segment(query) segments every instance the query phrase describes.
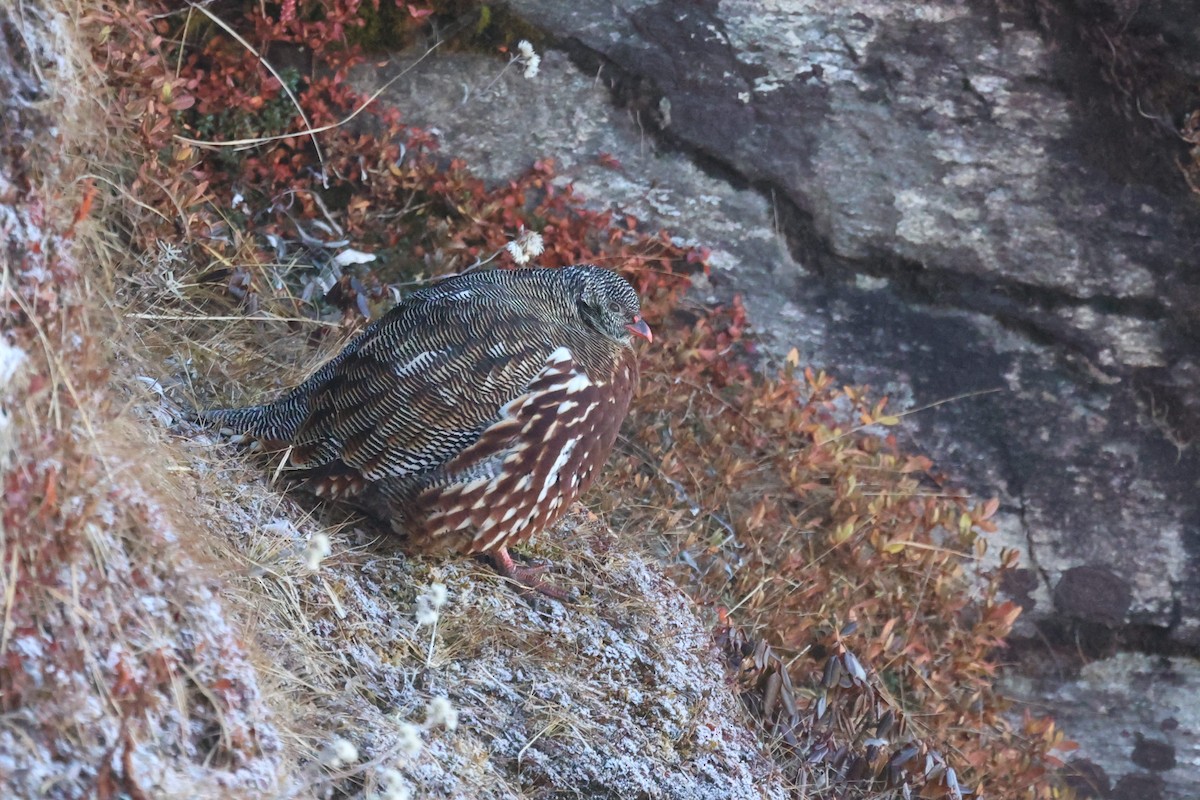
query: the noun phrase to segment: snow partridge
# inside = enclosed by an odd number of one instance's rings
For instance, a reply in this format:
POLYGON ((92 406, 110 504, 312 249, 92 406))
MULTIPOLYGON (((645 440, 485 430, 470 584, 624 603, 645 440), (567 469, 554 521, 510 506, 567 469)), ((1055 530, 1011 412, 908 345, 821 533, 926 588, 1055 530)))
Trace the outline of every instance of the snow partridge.
POLYGON ((352 502, 405 536, 412 551, 484 554, 500 573, 533 588, 557 594, 537 577, 540 568, 516 566, 507 549, 554 523, 587 488, 608 457, 626 414, 639 375, 631 338, 653 339, 633 287, 611 270, 587 265, 552 269, 491 270, 462 274, 415 292, 373 324, 295 390, 269 405, 201 412, 200 418, 242 438, 286 451, 282 471, 301 480, 317 495, 352 502))

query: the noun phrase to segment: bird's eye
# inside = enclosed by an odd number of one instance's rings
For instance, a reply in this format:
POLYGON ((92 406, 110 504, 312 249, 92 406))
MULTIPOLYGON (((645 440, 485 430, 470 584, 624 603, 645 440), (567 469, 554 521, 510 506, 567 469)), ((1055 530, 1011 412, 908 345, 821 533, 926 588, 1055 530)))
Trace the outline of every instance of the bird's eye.
POLYGON ((620 312, 621 308, 619 303, 613 301, 609 303, 608 308, 609 311, 615 313, 620 312))

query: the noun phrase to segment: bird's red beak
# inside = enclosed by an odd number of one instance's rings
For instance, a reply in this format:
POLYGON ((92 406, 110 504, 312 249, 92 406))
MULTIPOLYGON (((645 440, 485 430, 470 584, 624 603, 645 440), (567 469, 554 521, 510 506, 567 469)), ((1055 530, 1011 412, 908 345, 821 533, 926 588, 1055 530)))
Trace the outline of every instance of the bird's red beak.
POLYGON ((633 334, 641 337, 645 339, 649 342, 653 342, 653 335, 651 330, 644 320, 639 315, 635 315, 633 319, 633 323, 626 325, 627 329, 633 334))

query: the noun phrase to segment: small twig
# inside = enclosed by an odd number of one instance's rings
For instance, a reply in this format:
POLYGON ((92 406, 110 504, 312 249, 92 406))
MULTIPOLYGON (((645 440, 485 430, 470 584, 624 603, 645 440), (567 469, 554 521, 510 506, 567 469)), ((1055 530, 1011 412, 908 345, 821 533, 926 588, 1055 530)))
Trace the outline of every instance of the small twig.
POLYGON ((465 268, 461 272, 448 274, 444 277, 452 277, 472 272, 496 259, 505 249, 501 248, 486 259, 481 260, 477 257, 475 262, 465 268))
MULTIPOLYGON (((510 56, 510 60, 505 65, 493 80, 482 90, 481 95, 486 95, 496 84, 511 66, 519 60, 516 56, 510 56)), ((464 104, 466 99, 464 98, 464 104)))
POLYGON ((980 557, 974 554, 953 549, 914 541, 896 541, 889 542, 887 546, 894 545, 901 546, 905 549, 918 549, 947 554, 974 561, 982 561, 980 557))
POLYGON ((322 574, 319 578, 334 608, 335 615, 340 619, 345 619, 347 614, 336 592, 322 574))
POLYGON ((288 462, 293 451, 293 445, 289 445, 283 452, 276 468, 269 483, 275 484, 278 481, 288 462))
POLYGON ((194 9, 190 6, 187 11, 187 15, 182 28, 182 38, 180 42, 175 77, 178 79, 182 71, 182 63, 186 49, 186 39, 191 22, 194 9))
MULTIPOLYGON (((103 183, 111 187, 128 200, 144 210, 157 215, 167 223, 172 223, 171 218, 159 210, 139 200, 135 197, 124 187, 118 184, 111 179, 107 177, 93 173, 86 173, 78 177, 75 182, 78 183, 89 179, 103 183)), ((160 183, 158 188, 163 188, 160 183)))
POLYGON ((170 321, 251 321, 271 322, 301 323, 334 328, 340 328, 342 324, 315 319, 279 317, 271 316, 218 316, 175 314, 154 314, 141 312, 125 314, 127 318, 170 321))
POLYGON ((195 139, 177 134, 173 138, 193 146, 212 149, 227 148, 244 148, 292 138, 307 133, 311 136, 339 128, 353 120, 397 81, 417 66, 437 48, 443 43, 440 41, 435 43, 410 65, 385 83, 344 119, 313 129, 310 124, 306 131, 219 142, 195 139))
MULTIPOLYGON (((890 415, 900 419, 948 403, 979 396, 997 393, 1004 391, 1003 387, 988 389, 978 390, 935 401, 926 405, 908 410, 898 414, 890 415)), ((854 434, 879 423, 873 422, 852 428, 834 437, 822 441, 823 444, 834 442, 854 434)))
POLYGON ((4 606, 4 615, 3 622, 0 626, 0 659, 6 654, 8 641, 15 626, 12 621, 12 611, 15 606, 15 595, 17 583, 17 574, 20 552, 15 546, 12 551, 10 571, 6 581, 3 600, 4 606))
POLYGON ((744 597, 735 605, 725 613, 731 615, 739 609, 743 605, 760 592, 772 579, 771 577, 762 577, 757 586, 744 597))
POLYGON ((345 233, 342 227, 334 220, 323 199, 319 193, 315 191, 309 191, 309 195, 320 210, 331 227, 338 237, 344 237, 345 233))
POLYGON ((426 669, 430 668, 433 659, 435 647, 437 630, 440 614, 439 617, 435 617, 432 625, 429 645, 426 657, 425 666, 426 669))
POLYGON ((518 752, 516 760, 518 765, 518 770, 522 759, 525 753, 532 745, 556 726, 557 722, 552 720, 530 739, 518 752))

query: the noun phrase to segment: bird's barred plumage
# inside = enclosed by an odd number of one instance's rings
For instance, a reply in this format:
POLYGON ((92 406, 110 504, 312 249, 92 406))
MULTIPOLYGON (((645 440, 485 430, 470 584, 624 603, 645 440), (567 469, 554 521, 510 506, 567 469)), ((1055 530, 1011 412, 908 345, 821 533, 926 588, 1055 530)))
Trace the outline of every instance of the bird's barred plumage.
POLYGON ((295 390, 271 405, 203 412, 201 418, 241 436, 289 451, 283 471, 304 479, 316 494, 353 501, 407 536, 412 549, 422 551, 496 552, 506 560, 505 548, 552 524, 589 485, 608 456, 632 398, 638 372, 630 336, 651 337, 633 288, 613 272, 589 265, 557 269, 484 271, 454 277, 410 295, 295 390))

